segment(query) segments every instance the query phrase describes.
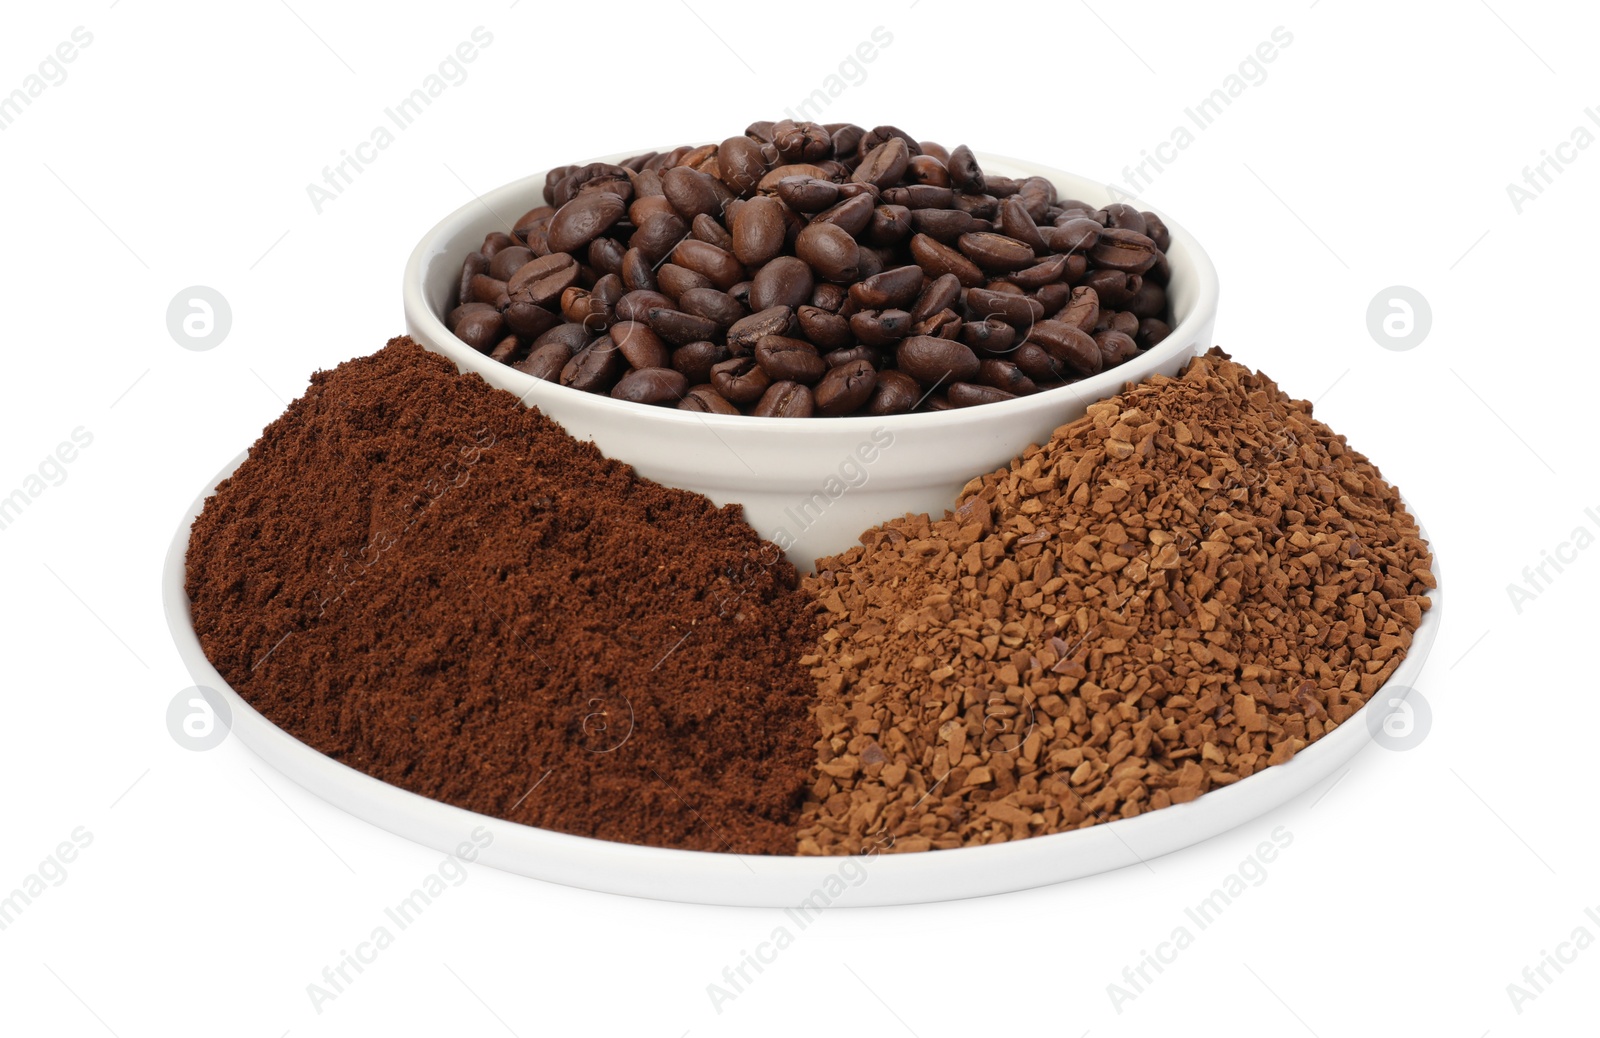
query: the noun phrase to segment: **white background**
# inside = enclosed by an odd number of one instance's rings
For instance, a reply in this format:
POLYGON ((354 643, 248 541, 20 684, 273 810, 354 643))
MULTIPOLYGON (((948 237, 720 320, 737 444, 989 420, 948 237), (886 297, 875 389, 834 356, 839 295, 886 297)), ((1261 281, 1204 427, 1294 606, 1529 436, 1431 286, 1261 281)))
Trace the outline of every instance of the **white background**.
POLYGON ((1600 147, 1583 151, 1519 212, 1506 192, 1599 105, 1589 25, 1572 5, 1346 3, 1196 4, 745 3, 551 4, 532 0, 331 9, 305 0, 168 5, 96 1, 11 10, 0 43, 0 94, 10 92, 80 25, 94 41, 0 136, 6 330, 0 496, 16 488, 79 425, 94 441, 0 538, 5 637, 0 894, 22 881, 78 825, 94 842, 0 937, 0 1031, 13 1035, 681 1034, 1308 1034, 1562 1035, 1593 1031, 1600 945, 1588 948, 1518 1013, 1506 988, 1581 926, 1600 939, 1600 859, 1594 834, 1594 605, 1600 550, 1584 551, 1518 612, 1506 588, 1583 526, 1600 532, 1594 441, 1593 248, 1600 147), (281 779, 235 742, 196 754, 168 736, 166 705, 188 683, 159 615, 158 565, 190 498, 323 368, 374 349, 402 329, 398 275, 413 242, 439 217, 483 190, 545 167, 626 148, 725 137, 804 99, 878 25, 894 37, 824 118, 901 125, 919 137, 1032 159, 1109 181, 1158 144, 1279 25, 1294 38, 1246 91, 1140 194, 1195 233, 1222 273, 1218 342, 1304 398, 1404 489, 1436 543, 1451 601, 1440 640, 1418 686, 1434 713, 1427 739, 1406 753, 1369 747, 1341 778, 1236 831, 1149 864, 1063 886, 955 904, 828 913, 719 1015, 706 988, 783 921, 779 913, 660 904, 572 890, 476 868, 318 1015, 306 989, 439 863, 440 855, 349 818, 281 779), (480 24, 494 41, 434 105, 319 215, 305 192, 480 24), (1294 837, 1266 874, 1119 1014, 1106 991, 1280 825, 1294 837), (168 301, 189 285, 213 286, 231 302, 232 332, 208 353, 180 349, 165 326, 168 301), (1367 331, 1368 303, 1390 285, 1412 286, 1432 305, 1432 332, 1411 351, 1384 350, 1367 331))

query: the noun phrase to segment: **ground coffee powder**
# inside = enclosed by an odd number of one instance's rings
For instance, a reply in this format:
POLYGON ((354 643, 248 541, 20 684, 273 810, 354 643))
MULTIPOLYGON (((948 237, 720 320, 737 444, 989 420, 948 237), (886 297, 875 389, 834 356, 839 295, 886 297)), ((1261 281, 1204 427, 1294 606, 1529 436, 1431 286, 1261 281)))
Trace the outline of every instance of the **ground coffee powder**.
POLYGON ((405 789, 480 812, 560 831, 634 843, 745 853, 793 853, 796 815, 813 766, 811 708, 816 689, 798 660, 815 646, 816 630, 793 568, 731 508, 644 480, 505 393, 400 337, 378 353, 315 375, 308 391, 265 431, 237 472, 219 487, 192 528, 186 579, 195 627, 208 657, 234 689, 275 724, 336 760, 405 789))
POLYGON ((1075 828, 1184 802, 1289 758, 1355 712, 1398 667, 1430 602, 1431 554, 1395 491, 1373 465, 1267 379, 1214 352, 1192 361, 1179 379, 1157 377, 1102 403, 1006 468, 970 482, 947 518, 905 517, 866 532, 862 546, 823 561, 807 583, 829 628, 809 661, 821 686, 815 782, 801 824, 802 855, 983 845, 1075 828))

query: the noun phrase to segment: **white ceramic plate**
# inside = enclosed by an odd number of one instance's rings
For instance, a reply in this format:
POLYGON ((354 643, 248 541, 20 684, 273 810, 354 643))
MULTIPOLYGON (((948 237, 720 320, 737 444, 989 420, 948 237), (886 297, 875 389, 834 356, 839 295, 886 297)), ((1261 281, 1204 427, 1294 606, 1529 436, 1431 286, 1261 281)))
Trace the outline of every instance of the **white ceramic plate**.
POLYGON ((283 775, 359 819, 448 854, 481 825, 493 838, 477 860, 505 871, 575 887, 664 900, 724 905, 799 908, 888 905, 960 899, 1030 888, 1109 871, 1175 851, 1224 832, 1287 802, 1335 773, 1371 740, 1372 711, 1394 712, 1420 674, 1442 621, 1443 597, 1437 589, 1407 658, 1367 707, 1292 759, 1185 804, 1093 827, 994 846, 848 858, 769 857, 651 848, 568 835, 487 817, 414 794, 337 763, 273 725, 234 692, 207 659, 192 626, 185 584, 185 563, 191 525, 215 487, 245 460, 242 453, 193 501, 173 537, 162 572, 164 610, 178 649, 196 685, 217 690, 231 715, 231 733, 283 775))

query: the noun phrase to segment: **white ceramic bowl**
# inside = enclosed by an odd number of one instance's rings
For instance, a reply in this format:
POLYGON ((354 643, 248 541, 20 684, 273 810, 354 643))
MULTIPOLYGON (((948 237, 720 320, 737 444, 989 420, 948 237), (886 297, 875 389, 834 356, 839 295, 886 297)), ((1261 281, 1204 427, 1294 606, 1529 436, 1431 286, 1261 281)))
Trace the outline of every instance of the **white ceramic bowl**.
MULTIPOLYGON (((1082 416, 1087 406, 1155 373, 1176 374, 1190 355, 1210 347, 1218 296, 1217 275, 1208 257, 1180 225, 1161 214, 1171 232, 1169 302, 1176 322, 1169 338, 1118 367, 1060 389, 996 404, 939 413, 875 417, 783 419, 711 415, 620 401, 542 381, 482 355, 452 334, 443 323, 465 258, 491 230, 505 230, 526 211, 543 204, 544 172, 493 190, 444 218, 421 239, 406 265, 403 286, 406 326, 414 340, 546 413, 579 439, 592 440, 607 456, 631 464, 640 474, 668 485, 703 493, 718 505, 739 503, 758 533, 786 548, 789 560, 808 572, 816 558, 850 548, 867 527, 908 512, 941 515, 969 479, 1001 467, 1031 444, 1044 441, 1056 427, 1082 416)), ((1004 157, 981 155, 983 169, 1006 176, 1047 176, 1062 195, 1101 205, 1112 200, 1102 185, 1061 171, 1004 157)), ((620 161, 631 152, 599 161, 620 161)))
POLYGON ((1442 621, 1443 587, 1432 593, 1433 607, 1425 615, 1406 660, 1363 709, 1292 759, 1187 803, 1084 829, 997 845, 927 852, 827 858, 752 856, 646 847, 569 835, 488 817, 411 793, 340 764, 273 725, 234 692, 208 660, 193 629, 185 584, 185 564, 191 525, 215 487, 246 459, 241 453, 194 499, 173 536, 162 571, 163 610, 182 660, 196 685, 215 690, 227 707, 229 732, 281 774, 349 814, 403 837, 448 854, 481 826, 492 838, 476 860, 505 871, 570 886, 653 899, 721 905, 796 908, 807 914, 820 907, 863 907, 960 899, 1025 889, 1135 865, 1213 837, 1274 809, 1332 776, 1372 739, 1374 725, 1398 709, 1419 678, 1442 621))

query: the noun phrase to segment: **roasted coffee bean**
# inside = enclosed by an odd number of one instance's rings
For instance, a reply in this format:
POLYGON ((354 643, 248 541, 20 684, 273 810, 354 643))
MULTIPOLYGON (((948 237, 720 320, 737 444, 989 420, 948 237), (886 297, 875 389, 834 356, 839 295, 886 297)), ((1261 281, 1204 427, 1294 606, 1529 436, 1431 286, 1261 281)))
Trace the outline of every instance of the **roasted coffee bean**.
POLYGON ((1153 281, 1164 286, 1168 285, 1170 281, 1170 262, 1165 252, 1157 252, 1156 260, 1143 275, 1144 280, 1153 281))
POLYGON ((1040 385, 1057 382, 1072 375, 1065 365, 1056 360, 1045 348, 1035 341, 1021 343, 1007 358, 1013 363, 1026 375, 1040 385))
POLYGON ((926 235, 948 245, 955 245, 963 235, 973 232, 980 222, 969 214, 957 209, 928 209, 909 210, 909 222, 914 233, 926 235))
POLYGON ((898 183, 906 171, 911 154, 908 143, 900 137, 891 137, 867 151, 851 176, 852 181, 871 184, 881 190, 898 183))
POLYGON ((687 222, 699 215, 712 215, 720 213, 725 200, 728 196, 726 187, 714 178, 685 166, 679 166, 664 171, 661 176, 664 195, 677 213, 687 222))
POLYGON ((720 394, 731 403, 742 405, 751 404, 759 400, 770 384, 771 379, 751 356, 733 357, 713 367, 711 383, 720 394))
POLYGON ((832 224, 840 228, 853 237, 861 235, 871 222, 877 202, 871 195, 860 194, 842 200, 833 206, 813 216, 811 225, 824 224, 832 224))
POLYGON ((1146 278, 1126 308, 1139 318, 1159 317, 1167 313, 1167 295, 1164 287, 1146 278))
POLYGON ((1082 280, 1082 284, 1094 290, 1102 307, 1116 309, 1127 306, 1136 296, 1142 285, 1142 278, 1138 275, 1112 269, 1100 269, 1089 272, 1082 280))
POLYGON ((982 270, 1002 273, 1020 270, 1033 265, 1035 257, 1033 248, 1022 241, 992 232, 962 234, 957 242, 958 250, 975 262, 982 270))
POLYGON ((707 414, 740 415, 740 410, 730 403, 709 383, 693 386, 676 405, 678 409, 707 414))
POLYGON ((905 207, 879 204, 874 208, 871 221, 861 234, 861 241, 865 244, 873 246, 895 246, 905 241, 914 232, 911 222, 911 211, 905 207))
POLYGON ((881 370, 883 362, 883 352, 875 347, 863 345, 857 345, 852 347, 831 350, 823 355, 823 360, 829 368, 835 367, 859 360, 864 360, 881 370))
POLYGON ((1099 373, 1103 367, 1102 355, 1097 344, 1090 334, 1075 326, 1053 320, 1045 320, 1037 323, 1031 330, 1029 341, 1040 345, 1055 360, 1077 374, 1086 376, 1099 373))
POLYGON ((691 383, 696 384, 709 382, 713 366, 730 358, 726 345, 703 340, 683 345, 672 352, 671 365, 674 369, 684 374, 691 383))
POLYGON ((716 287, 725 290, 744 279, 744 269, 736 257, 727 250, 690 238, 680 242, 672 252, 673 262, 707 277, 716 287))
POLYGON ((656 307, 650 309, 646 316, 646 321, 651 329, 663 340, 677 346, 685 345, 692 342, 715 338, 721 331, 720 325, 709 319, 668 308, 656 307))
POLYGON ((1140 232, 1113 227, 1102 230, 1098 242, 1089 251, 1089 258, 1101 267, 1136 274, 1142 273, 1154 264, 1158 251, 1153 240, 1140 232))
POLYGON ((699 213, 691 223, 691 234, 695 239, 728 251, 732 251, 732 237, 729 231, 709 215, 699 213))
POLYGON ((802 418, 811 417, 815 410, 812 392, 807 386, 791 381, 779 381, 771 384, 751 411, 753 417, 802 418))
POLYGON ((830 224, 811 224, 801 231, 795 243, 797 255, 825 280, 846 284, 856 280, 860 267, 860 249, 853 237, 840 227, 830 224))
POLYGON ((613 309, 627 291, 620 278, 613 274, 607 274, 598 278, 594 283, 591 289, 592 294, 613 309))
POLYGON ((1114 367, 1130 359, 1138 353, 1138 347, 1134 339, 1122 331, 1109 330, 1096 333, 1093 338, 1100 350, 1102 359, 1102 369, 1114 367))
POLYGON ((1013 361, 990 358, 981 361, 977 381, 981 384, 999 389, 1015 396, 1029 395, 1038 391, 1038 385, 1030 378, 1013 361))
POLYGON ((855 341, 848 318, 812 305, 804 305, 795 310, 802 335, 821 349, 837 349, 846 347, 855 341))
POLYGON ((487 273, 492 278, 505 282, 524 264, 530 262, 535 258, 531 250, 521 245, 515 245, 498 250, 490 261, 487 273))
POLYGON ((652 216, 662 215, 679 216, 664 195, 641 196, 629 205, 628 222, 640 227, 652 216))
POLYGON ((891 188, 882 192, 881 196, 883 203, 903 205, 913 210, 934 209, 952 209, 954 205, 954 193, 949 187, 938 187, 931 185, 911 185, 891 188))
POLYGON ((780 254, 786 242, 787 224, 781 204, 770 196, 759 195, 741 203, 732 219, 732 252, 738 261, 750 267, 756 267, 766 263, 780 254))
POLYGON ((718 165, 719 175, 726 187, 738 196, 747 198, 754 194, 757 184, 766 173, 767 165, 759 143, 746 136, 739 136, 726 139, 718 148, 718 165))
POLYGON ((526 242, 526 233, 528 228, 539 223, 547 223, 556 211, 554 207, 549 205, 543 205, 530 210, 521 216, 513 226, 512 237, 526 242))
POLYGON ((963 143, 952 150, 947 165, 952 186, 961 191, 977 195, 985 194, 987 190, 984 174, 970 148, 963 143))
POLYGON ((487 353, 504 337, 505 321, 500 311, 491 305, 482 303, 467 303, 459 306, 451 313, 448 324, 454 334, 466 344, 476 350, 487 353))
POLYGON ((1106 227, 1127 230, 1142 234, 1146 233, 1146 220, 1142 212, 1127 203, 1113 202, 1102 207, 1103 221, 1106 227))
POLYGON ((943 187, 951 186, 950 173, 942 159, 927 153, 926 149, 928 145, 924 143, 924 154, 911 157, 904 175, 913 182, 943 187))
POLYGON ((656 270, 656 278, 659 290, 675 300, 687 292, 699 288, 715 288, 711 279, 697 272, 673 263, 662 263, 656 270))
POLYGON ((1151 238, 1162 253, 1166 253, 1170 247, 1171 240, 1170 231, 1162 219, 1156 214, 1152 212, 1144 212, 1145 226, 1144 233, 1151 238))
POLYGON ((980 355, 1004 355, 1013 350, 1020 337, 1016 329, 1004 321, 994 318, 979 321, 970 321, 961 325, 960 340, 980 355))
POLYGON ((628 248, 624 254, 620 273, 626 287, 631 291, 654 291, 657 287, 654 266, 639 248, 628 248))
POLYGON ((603 236, 593 240, 590 244, 588 251, 589 266, 604 274, 612 274, 621 275, 627 249, 618 239, 603 236))
POLYGON ((767 335, 756 344, 754 355, 758 364, 774 381, 789 381, 810 384, 821 378, 828 368, 813 343, 781 335, 767 335))
POLYGON ((966 290, 965 304, 969 320, 981 320, 997 318, 1019 329, 1025 329, 1043 318, 1043 308, 1037 300, 1017 292, 1006 292, 974 287, 966 290))
POLYGON ((495 256, 504 249, 518 246, 519 242, 510 235, 502 231, 489 232, 484 239, 479 251, 488 259, 492 261, 495 256))
POLYGON ((922 269, 915 265, 907 265, 887 270, 858 282, 849 288, 849 297, 860 307, 874 309, 907 307, 916 301, 921 293, 924 277, 922 269))
POLYGON ((912 323, 911 334, 953 339, 959 339, 962 322, 961 316, 951 309, 946 309, 918 322, 912 323))
POLYGON ((1149 349, 1162 341, 1171 334, 1171 328, 1166 321, 1156 318, 1146 318, 1141 320, 1135 340, 1142 349, 1149 349))
POLYGON ((1068 221, 1062 225, 1039 228, 1041 236, 1051 250, 1060 253, 1088 252, 1096 246, 1104 229, 1092 219, 1080 217, 1068 221))
POLYGON ((865 129, 855 124, 846 123, 828 125, 832 135, 833 154, 842 161, 851 162, 859 161, 858 149, 861 139, 866 133, 865 129))
POLYGON ((1066 280, 1047 283, 1030 294, 1041 305, 1043 317, 1056 316, 1069 301, 1073 288, 1066 280))
POLYGON ((562 323, 562 319, 560 315, 536 304, 521 302, 512 302, 503 312, 506 325, 509 330, 527 341, 531 342, 552 328, 562 323))
POLYGON ((858 154, 863 160, 875 148, 893 138, 898 138, 905 142, 911 155, 921 154, 920 144, 909 133, 893 125, 879 125, 866 132, 862 137, 858 146, 858 154))
POLYGON ((1127 311, 1102 311, 1101 318, 1094 332, 1115 331, 1130 336, 1136 334, 1139 320, 1137 316, 1127 311))
POLYGON ((1046 259, 1010 273, 1006 276, 1010 282, 1026 289, 1035 289, 1064 279, 1067 275, 1070 261, 1070 257, 1063 255, 1053 255, 1046 259))
POLYGON ((815 213, 823 211, 836 203, 840 197, 839 186, 825 179, 797 176, 784 179, 777 184, 777 196, 792 209, 801 213, 815 213))
POLYGON ((872 394, 862 412, 874 416, 908 413, 917 406, 923 394, 920 384, 910 376, 899 370, 880 371, 872 394))
POLYGON ((604 392, 610 389, 626 366, 623 357, 608 337, 601 337, 575 353, 562 370, 559 379, 562 385, 587 392, 604 392))
POLYGON ((661 292, 650 290, 637 290, 626 293, 617 303, 614 308, 615 315, 619 321, 648 321, 649 311, 654 308, 674 308, 674 300, 661 292))
POLYGON ((1100 310, 1098 295, 1091 286, 1079 286, 1072 289, 1070 300, 1060 314, 1059 319, 1086 332, 1091 332, 1098 326, 1100 310))
POLYGON ((678 298, 679 308, 684 312, 713 321, 720 327, 727 328, 748 314, 747 310, 727 293, 711 288, 696 288, 683 293, 678 298))
POLYGON ((627 203, 618 195, 605 191, 584 191, 558 209, 549 226, 549 245, 553 252, 572 252, 585 246, 620 220, 627 211, 627 203))
POLYGON ((632 368, 638 370, 667 367, 670 357, 669 350, 661 338, 645 323, 629 321, 615 323, 608 331, 610 339, 632 368))
POLYGON ((615 320, 614 310, 589 290, 573 285, 563 292, 560 301, 560 310, 567 321, 580 324, 596 333, 607 329, 615 320))
POLYGON ((849 415, 859 409, 871 396, 877 380, 877 371, 869 361, 857 360, 829 369, 815 387, 812 394, 817 412, 829 416, 849 415))
POLYGON ((563 323, 539 336, 532 344, 532 349, 536 350, 553 343, 558 343, 566 347, 569 355, 593 341, 597 337, 580 324, 563 323))
POLYGON ((985 192, 1001 199, 1018 194, 1022 181, 1009 177, 994 175, 985 177, 985 192))
POLYGON ((857 278, 862 279, 869 278, 883 271, 887 265, 879 250, 863 247, 859 249, 857 278))
POLYGON ((949 384, 945 392, 947 400, 954 407, 965 407, 999 402, 1016 398, 1014 394, 989 385, 960 382, 949 384))
POLYGON ((908 312, 896 309, 858 311, 849 320, 851 330, 861 343, 871 346, 889 346, 910 335, 912 323, 908 312))
POLYGON ((970 348, 960 342, 949 339, 921 335, 908 338, 901 342, 896 352, 898 367, 923 384, 929 386, 951 381, 965 381, 976 376, 979 369, 979 359, 970 348))
POLYGON ((489 260, 484 257, 482 253, 477 251, 469 253, 463 264, 456 297, 457 304, 469 301, 470 283, 474 277, 488 274, 490 266, 489 260))
POLYGON ((558 381, 562 371, 573 354, 572 349, 562 342, 549 342, 532 350, 527 357, 513 365, 516 369, 543 381, 558 381))
POLYGON ((977 219, 995 220, 1001 200, 991 195, 983 194, 976 195, 957 193, 953 199, 952 208, 958 209, 977 219))
POLYGON ((801 161, 811 162, 826 158, 832 153, 832 136, 819 124, 812 122, 799 122, 786 119, 775 122, 772 129, 772 142, 783 160, 792 162, 801 161))
POLYGON ((787 306, 776 306, 762 309, 738 321, 727 330, 726 343, 731 354, 738 355, 751 353, 762 338, 768 335, 786 335, 791 332, 795 319, 794 311, 787 306))
POLYGON ((751 283, 749 302, 751 308, 758 311, 780 306, 794 309, 806 303, 812 297, 814 282, 811 267, 799 258, 791 256, 780 256, 763 266, 756 274, 751 283))
POLYGON ((914 321, 921 321, 940 311, 954 307, 960 298, 961 282, 954 274, 942 274, 929 280, 923 288, 910 309, 911 315, 914 321))
POLYGON ((753 282, 744 280, 727 290, 727 294, 747 312, 751 309, 749 300, 753 282))
POLYGON ((632 371, 623 375, 609 393, 612 398, 643 404, 662 405, 675 405, 689 389, 689 383, 683 374, 669 368, 651 367, 632 371))
POLYGON ((1015 197, 999 202, 997 216, 999 232, 1011 238, 1022 242, 1030 247, 1036 255, 1043 255, 1050 250, 1036 222, 1029 214, 1026 208, 1015 197))
POLYGON ((937 278, 946 274, 953 274, 963 286, 981 285, 984 280, 981 270, 970 260, 954 249, 924 234, 918 234, 911 237, 910 250, 914 260, 929 278, 937 278))
POLYGON ((639 249, 650 263, 656 264, 669 255, 688 233, 688 225, 673 212, 657 212, 646 217, 642 222, 635 220, 637 228, 628 240, 629 247, 639 249))
POLYGON ((506 304, 502 303, 502 299, 507 296, 507 283, 485 274, 474 275, 468 285, 468 291, 464 301, 485 303, 501 307, 506 304))
POLYGON ((786 163, 771 167, 758 183, 758 190, 765 192, 774 192, 782 180, 791 177, 803 177, 826 181, 830 179, 829 172, 814 164, 808 163, 786 163))
POLYGON ((837 312, 848 302, 848 292, 846 287, 828 282, 817 282, 813 290, 812 297, 810 301, 812 305, 831 312, 837 312))

